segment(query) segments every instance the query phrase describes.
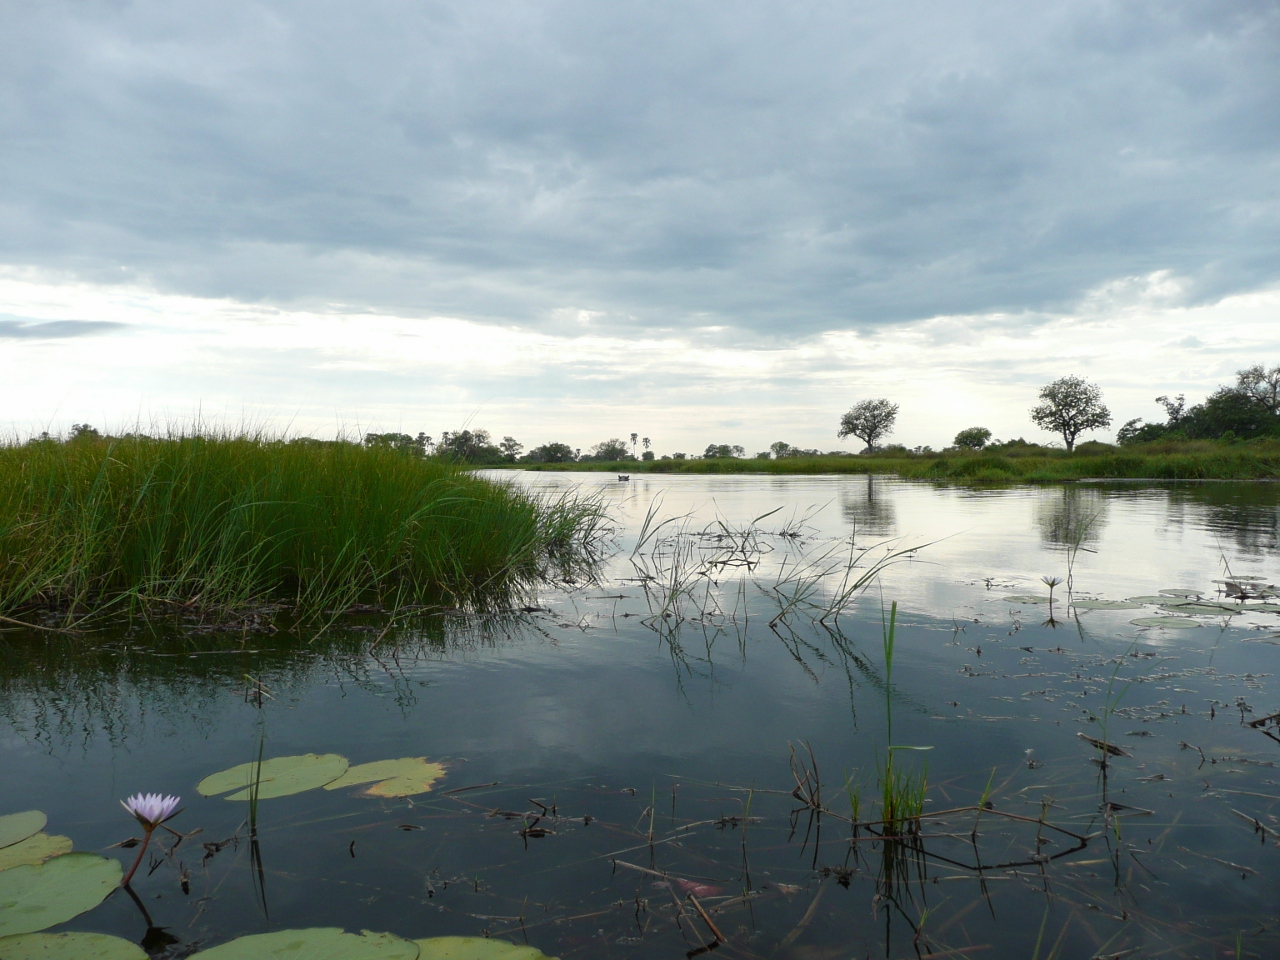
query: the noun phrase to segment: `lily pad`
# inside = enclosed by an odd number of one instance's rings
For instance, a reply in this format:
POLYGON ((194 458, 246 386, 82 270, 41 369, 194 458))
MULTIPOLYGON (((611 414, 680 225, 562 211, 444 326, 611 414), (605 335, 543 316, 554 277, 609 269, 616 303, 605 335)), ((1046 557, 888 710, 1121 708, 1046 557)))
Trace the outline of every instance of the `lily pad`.
POLYGON ((42 863, 54 857, 70 853, 74 845, 69 837, 50 835, 41 832, 10 846, 0 849, 0 871, 23 865, 32 865, 42 863))
POLYGON ((1150 617, 1138 618, 1130 621, 1131 624, 1144 627, 1160 627, 1176 629, 1182 629, 1193 628, 1202 626, 1201 622, 1189 617, 1167 616, 1150 617))
MULTIPOLYGON (((347 771, 349 764, 346 758, 336 754, 307 754, 273 758, 262 761, 258 789, 258 799, 266 799, 290 795, 321 787, 339 778, 347 771)), ((253 779, 258 772, 258 763, 250 762, 207 776, 197 786, 197 791, 204 796, 213 796, 235 790, 224 799, 236 801, 248 801, 251 796, 253 779)))
POLYGON ((423 757, 411 757, 373 762, 349 767, 344 775, 324 786, 327 791, 367 783, 374 784, 361 792, 366 796, 395 797, 407 797, 431 791, 435 781, 444 775, 445 767, 437 762, 429 762, 423 757))
POLYGON ((18 813, 0 816, 0 848, 4 848, 28 838, 42 830, 47 823, 47 815, 37 809, 18 813))
POLYGON ((39 931, 68 920, 95 907, 119 885, 123 871, 119 861, 88 853, 70 853, 54 858, 43 864, 18 866, 0 873, 0 937, 39 931))
POLYGON ((1270 603, 1261 603, 1243 607, 1242 611, 1247 612, 1280 613, 1280 604, 1270 603))
POLYGON ((0 957, 4 960, 147 960, 147 955, 141 947, 127 940, 99 933, 70 932, 57 934, 41 933, 24 934, 0 939, 0 957))
POLYGON ((1002 598, 1006 601, 1017 603, 1036 604, 1049 602, 1049 598, 1044 596, 1026 595, 1013 595, 1002 598))
POLYGON ((1072 606, 1078 610, 1116 610, 1139 609, 1143 604, 1130 601, 1096 600, 1081 600, 1072 602, 1072 606))
POLYGON ((417 960, 420 951, 417 943, 384 933, 364 932, 360 934, 346 933, 340 928, 309 928, 246 936, 200 952, 200 960, 266 960, 270 958, 287 958, 291 960, 417 960))
POLYGON ((1129 602, 1144 604, 1169 604, 1171 599, 1168 595, 1141 595, 1127 598, 1129 602))
POLYGON ((534 948, 526 945, 517 945, 494 939, 474 937, 438 937, 415 941, 421 949, 420 960, 553 960, 534 948))
POLYGON ((1201 597, 1203 593, 1202 591, 1180 588, 1159 589, 1159 595, 1179 597, 1194 599, 1201 597))

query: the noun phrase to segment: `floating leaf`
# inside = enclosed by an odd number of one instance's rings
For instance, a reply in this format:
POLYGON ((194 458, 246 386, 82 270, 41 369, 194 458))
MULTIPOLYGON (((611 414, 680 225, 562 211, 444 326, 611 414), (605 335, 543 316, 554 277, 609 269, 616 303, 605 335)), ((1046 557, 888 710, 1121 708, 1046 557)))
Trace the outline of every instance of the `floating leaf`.
POLYGON ((553 960, 534 948, 526 945, 517 945, 495 939, 475 937, 438 937, 416 941, 421 950, 420 960, 553 960))
POLYGON ((1048 603, 1050 598, 1040 596, 1030 595, 1015 595, 1002 598, 1008 602, 1032 604, 1048 603))
POLYGON ((134 943, 117 937, 95 933, 72 932, 55 934, 43 933, 31 933, 0 939, 0 957, 4 960, 147 960, 147 955, 143 949, 134 943))
POLYGON ((1202 626, 1200 622, 1190 617, 1166 616, 1156 616, 1135 619, 1130 621, 1131 624, 1144 627, 1162 627, 1178 629, 1192 628, 1202 626))
POLYGON ((1242 609, 1246 612, 1280 613, 1280 604, 1272 603, 1261 603, 1243 607, 1242 609))
POLYGON ((42 830, 47 823, 47 817, 42 811, 32 810, 18 813, 0 816, 0 848, 4 848, 28 838, 42 830))
POLYGON ((434 782, 444 775, 446 769, 442 764, 428 761, 422 756, 372 762, 349 767, 343 776, 325 785, 326 791, 366 783, 374 783, 363 794, 369 796, 392 797, 405 797, 429 792, 434 782))
MULTIPOLYGON (((291 795, 323 786, 343 775, 348 768, 348 759, 336 754, 306 754, 268 759, 261 763, 258 790, 258 799, 265 799, 291 795)), ((234 790, 225 800, 246 801, 250 799, 254 778, 260 770, 257 762, 250 762, 207 776, 197 786, 197 791, 204 796, 213 796, 234 790)))
POLYGON ((1168 604, 1170 601, 1170 597, 1166 595, 1143 595, 1126 598, 1131 602, 1143 604, 1168 604))
POLYGON ((1196 599, 1203 595, 1201 591, 1179 588, 1170 588, 1166 589, 1161 589, 1158 591, 1160 595, 1196 599))
POLYGON ((68 920, 95 907, 119 885, 123 872, 119 861, 88 853, 69 853, 52 859, 43 864, 21 866, 0 872, 0 937, 38 931, 68 920))
POLYGON ((1137 609, 1141 607, 1141 603, 1130 601, 1096 600, 1073 601, 1072 606, 1078 610, 1116 610, 1137 609))
POLYGON ((266 960, 277 957, 292 960, 418 960, 419 948, 415 942, 401 939, 390 934, 365 932, 359 935, 345 932, 340 928, 309 928, 246 936, 198 953, 201 960, 266 960))
POLYGON ((55 835, 51 836, 42 832, 10 846, 0 849, 0 871, 23 865, 32 865, 42 863, 54 857, 71 852, 73 844, 69 837, 55 835))

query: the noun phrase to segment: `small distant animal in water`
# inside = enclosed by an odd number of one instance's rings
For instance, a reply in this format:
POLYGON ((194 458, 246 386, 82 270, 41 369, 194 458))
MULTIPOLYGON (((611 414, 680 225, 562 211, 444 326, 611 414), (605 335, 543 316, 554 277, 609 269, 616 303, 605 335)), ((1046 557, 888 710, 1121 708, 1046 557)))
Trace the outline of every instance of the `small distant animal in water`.
POLYGON ((620 474, 616 477, 618 481, 623 482, 630 481, 630 475, 624 475, 620 474))

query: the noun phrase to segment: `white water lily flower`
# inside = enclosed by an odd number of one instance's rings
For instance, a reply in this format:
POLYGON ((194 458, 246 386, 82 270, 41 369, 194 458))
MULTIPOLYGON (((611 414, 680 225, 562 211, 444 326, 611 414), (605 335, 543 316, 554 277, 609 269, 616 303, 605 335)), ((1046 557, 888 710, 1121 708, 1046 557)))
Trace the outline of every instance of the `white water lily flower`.
POLYGON ((158 794, 145 794, 140 793, 121 802, 125 809, 149 830, 177 815, 180 796, 162 796, 158 794))

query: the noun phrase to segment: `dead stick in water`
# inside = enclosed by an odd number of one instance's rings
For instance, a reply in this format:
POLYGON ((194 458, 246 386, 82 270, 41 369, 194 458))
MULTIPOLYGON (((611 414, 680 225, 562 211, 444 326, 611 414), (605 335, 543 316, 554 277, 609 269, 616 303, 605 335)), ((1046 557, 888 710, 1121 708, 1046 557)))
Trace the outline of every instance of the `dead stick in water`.
POLYGON ((687 899, 691 902, 706 925, 717 941, 723 944, 728 944, 727 939, 718 928, 709 915, 691 891, 686 894, 687 899))
POLYGON ((1232 809, 1232 812, 1243 819, 1253 824, 1255 831, 1262 833, 1264 837, 1268 835, 1280 837, 1280 832, 1262 823, 1257 817, 1251 816, 1238 810, 1232 809))
POLYGON ((442 792, 441 795, 449 795, 477 789, 499 786, 501 782, 495 781, 490 783, 485 783, 466 786, 456 788, 442 792))
POLYGON ((615 866, 619 866, 649 875, 663 879, 668 879, 668 875, 664 873, 620 860, 614 859, 613 862, 615 866))

